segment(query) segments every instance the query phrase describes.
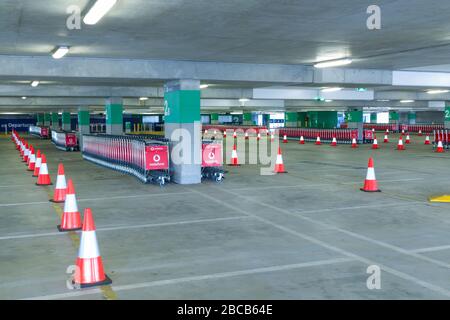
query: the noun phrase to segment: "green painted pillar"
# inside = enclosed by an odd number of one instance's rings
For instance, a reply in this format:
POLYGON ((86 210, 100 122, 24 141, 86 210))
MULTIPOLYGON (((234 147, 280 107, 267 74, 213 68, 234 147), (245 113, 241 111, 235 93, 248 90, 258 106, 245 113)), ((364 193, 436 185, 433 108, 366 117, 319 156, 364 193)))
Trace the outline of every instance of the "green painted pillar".
POLYGON ((165 137, 169 139, 171 152, 170 167, 173 174, 173 181, 180 184, 195 184, 201 182, 201 150, 202 146, 201 137, 200 94, 200 80, 174 80, 165 84, 164 89, 164 97, 165 137))
POLYGON ((65 131, 71 131, 71 117, 70 112, 62 112, 62 130, 65 131))
POLYGON ((36 116, 36 125, 39 126, 43 126, 44 124, 44 114, 38 113, 36 116))
POLYGON ((411 124, 416 124, 416 113, 414 112, 409 112, 408 115, 408 123, 411 124))
POLYGON ((444 125, 446 129, 450 129, 450 105, 447 105, 444 110, 444 125))
POLYGON ((360 141, 364 140, 363 139, 363 132, 364 128, 363 121, 363 112, 362 108, 355 108, 348 110, 346 114, 347 118, 346 118, 349 130, 350 129, 358 129, 358 136, 357 140, 360 141))
POLYGON ((399 113, 396 111, 389 111, 389 124, 392 124, 396 126, 397 127, 393 130, 399 130, 399 113))
POLYGON ((210 115, 210 123, 213 124, 218 124, 218 120, 219 116, 217 113, 214 113, 210 115))
POLYGON ((307 125, 307 112, 298 112, 298 122, 297 126, 300 127, 306 127, 307 125))
POLYGON ((370 123, 372 124, 376 124, 377 122, 377 113, 374 113, 374 112, 370 114, 370 123))
POLYGON ((51 129, 54 130, 58 130, 59 128, 59 116, 57 112, 52 112, 51 117, 51 129))
POLYGON ((250 112, 251 113, 247 112, 244 112, 243 115, 243 125, 253 125, 252 117, 252 113, 250 112))
POLYGON ((296 112, 285 112, 285 127, 297 127, 298 125, 298 113, 296 112))
POLYGON ((43 125, 46 126, 50 126, 51 122, 51 114, 49 113, 44 113, 44 120, 43 125))
POLYGON ((80 144, 80 149, 82 150, 83 139, 83 135, 86 134, 90 134, 90 114, 88 109, 83 107, 78 109, 78 128, 80 140, 79 142, 80 144))
POLYGON ((112 97, 107 99, 105 108, 106 110, 106 134, 117 135, 123 135, 123 99, 119 97, 112 97))

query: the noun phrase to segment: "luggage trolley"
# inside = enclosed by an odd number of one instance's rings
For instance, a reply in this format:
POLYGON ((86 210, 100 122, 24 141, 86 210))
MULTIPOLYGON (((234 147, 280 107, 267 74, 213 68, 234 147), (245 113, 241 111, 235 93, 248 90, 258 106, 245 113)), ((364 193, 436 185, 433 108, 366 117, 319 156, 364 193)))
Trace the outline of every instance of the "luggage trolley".
POLYGON ((213 180, 217 182, 223 181, 225 171, 223 170, 222 151, 222 140, 202 140, 202 159, 201 176, 202 180, 207 179, 213 180))
POLYGON ((169 150, 168 143, 163 141, 151 140, 145 140, 145 160, 146 178, 146 182, 150 182, 158 184, 161 186, 170 181, 169 160, 169 150))

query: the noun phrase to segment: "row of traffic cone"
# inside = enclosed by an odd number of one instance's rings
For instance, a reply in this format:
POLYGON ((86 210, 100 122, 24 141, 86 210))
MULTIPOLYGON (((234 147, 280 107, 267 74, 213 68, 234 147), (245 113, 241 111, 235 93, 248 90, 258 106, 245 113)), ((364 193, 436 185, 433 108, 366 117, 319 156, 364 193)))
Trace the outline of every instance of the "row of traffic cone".
MULTIPOLYGON (((81 223, 81 217, 78 208, 72 179, 69 179, 66 185, 66 181, 63 164, 59 164, 55 189, 51 201, 58 203, 64 202, 64 211, 62 217, 61 224, 57 226, 59 231, 63 232, 65 231, 82 230, 79 250, 76 262, 76 269, 73 280, 74 285, 77 285, 82 288, 108 284, 112 283, 111 279, 105 274, 102 259, 98 247, 95 231, 96 230, 92 214, 92 210, 89 208, 84 209, 84 216, 83 223, 81 223)), ((20 154, 23 161, 27 163, 27 170, 33 171, 33 175, 38 177, 37 185, 51 185, 51 179, 48 170, 45 154, 41 154, 39 149, 35 155, 33 146, 20 136, 17 131, 13 130, 11 138, 20 154)))
MULTIPOLYGON (((287 173, 287 171, 285 171, 284 163, 283 161, 281 147, 278 148, 277 156, 274 169, 274 173, 287 173)), ((235 145, 234 143, 232 151, 231 156, 230 166, 240 166, 238 158, 236 143, 235 145)))

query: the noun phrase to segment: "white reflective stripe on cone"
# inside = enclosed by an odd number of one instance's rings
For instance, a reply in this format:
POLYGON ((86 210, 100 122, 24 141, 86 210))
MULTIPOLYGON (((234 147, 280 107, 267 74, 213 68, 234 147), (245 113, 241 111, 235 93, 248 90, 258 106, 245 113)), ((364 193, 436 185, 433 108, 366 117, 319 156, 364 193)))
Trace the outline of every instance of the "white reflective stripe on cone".
POLYGON ((81 237, 79 250, 78 257, 82 259, 90 259, 99 257, 100 255, 95 231, 83 231, 81 237))
POLYGON ((374 139, 374 140, 373 144, 377 144, 377 139, 374 139))
POLYGON ((78 211, 78 209, 75 195, 73 194, 66 194, 66 199, 64 205, 64 212, 71 213, 79 212, 78 211))
POLYGON ((32 154, 30 156, 30 163, 35 163, 36 159, 35 160, 35 156, 36 155, 32 154))
POLYGON ((66 182, 65 175, 58 175, 57 178, 56 185, 56 189, 66 189, 67 187, 66 182))
POLYGON ((366 180, 376 180, 374 168, 368 168, 367 174, 366 176, 366 180))
POLYGON ((237 154, 236 150, 232 150, 232 158, 237 158, 237 154))
POLYGON ((41 158, 37 158, 36 161, 35 166, 39 168, 40 168, 40 167, 42 163, 42 159, 41 158))
POLYGON ((45 163, 43 164, 41 164, 40 168, 39 175, 48 175, 48 171, 47 164, 45 163))
POLYGON ((283 164, 282 155, 280 154, 278 154, 276 160, 276 164, 283 164))
POLYGON ((403 145, 403 141, 401 140, 400 139, 398 144, 400 145, 403 145))

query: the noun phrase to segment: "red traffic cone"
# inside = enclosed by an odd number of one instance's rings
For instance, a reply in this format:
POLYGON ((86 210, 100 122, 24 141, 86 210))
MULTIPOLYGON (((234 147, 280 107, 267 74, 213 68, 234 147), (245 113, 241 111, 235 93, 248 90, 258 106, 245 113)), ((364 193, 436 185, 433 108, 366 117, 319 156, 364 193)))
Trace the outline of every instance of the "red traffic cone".
POLYGON ((317 138, 315 144, 316 145, 321 145, 320 136, 317 136, 317 138))
POLYGON ((430 145, 430 140, 429 135, 427 135, 425 140, 424 145, 430 145))
POLYGON ((29 153, 29 148, 28 143, 25 143, 25 146, 23 156, 23 162, 25 162, 26 163, 28 159, 29 153))
POLYGON ((274 142, 274 135, 272 132, 270 136, 271 138, 271 142, 274 142))
POLYGON ((30 152, 28 168, 27 170, 30 171, 34 171, 35 166, 36 158, 34 151, 34 149, 31 145, 31 150, 30 152))
POLYGON ((401 132, 403 136, 404 133, 405 135, 405 130, 403 128, 401 132))
POLYGON ((78 285, 82 288, 97 286, 107 285, 112 283, 112 281, 105 273, 103 263, 98 246, 96 235, 95 231, 96 231, 91 209, 87 207, 84 212, 83 228, 82 230, 80 244, 76 266, 77 266, 74 279, 74 284, 78 285))
POLYGON ((358 148, 357 142, 355 137, 354 139, 353 137, 352 142, 352 143, 351 147, 354 148, 358 148))
POLYGON ((330 145, 330 146, 335 147, 337 146, 337 142, 336 137, 333 137, 332 141, 330 145))
POLYGON ((368 167, 367 173, 363 188, 360 188, 361 191, 368 192, 381 192, 378 188, 377 181, 375 175, 373 160, 372 158, 369 158, 368 167))
POLYGON ((238 157, 236 148, 236 144, 234 144, 231 156, 231 164, 229 165, 234 166, 239 166, 238 157))
POLYGON ((233 138, 236 139, 237 138, 237 134, 235 130, 233 133, 233 138))
POLYGON ((207 135, 208 134, 208 130, 206 128, 204 131, 204 135, 207 135))
POLYGON ((57 226, 58 230, 61 232, 67 231, 80 230, 82 226, 81 223, 81 216, 78 210, 74 186, 71 178, 70 180, 69 178, 66 192, 64 204, 64 211, 62 217, 61 224, 57 226))
POLYGON ((28 157, 26 162, 26 166, 28 167, 30 162, 30 159, 32 152, 33 147, 30 143, 28 150, 28 157))
POLYGON ((387 134, 385 134, 384 139, 384 143, 389 143, 389 139, 387 134))
POLYGON ((389 133, 389 129, 386 129, 386 132, 385 132, 388 136, 389 133))
POLYGON ((42 154, 41 157, 41 163, 39 171, 38 179, 36 184, 39 185, 52 185, 50 176, 48 172, 48 168, 45 154, 42 154))
POLYGON ((283 143, 288 143, 287 136, 288 135, 284 134, 283 139, 283 143))
POLYGON ((227 133, 226 128, 223 132, 223 138, 226 139, 227 135, 227 133))
POLYGON ((405 150, 405 148, 403 144, 403 140, 402 137, 400 137, 398 142, 397 149, 398 150, 405 150))
POLYGON ((375 132, 375 128, 372 128, 372 132, 375 132))
POLYGON ((287 171, 285 171, 285 169, 282 156, 281 147, 279 147, 278 150, 275 166, 274 171, 274 173, 287 173, 287 171))
POLYGON ((41 164, 42 163, 41 154, 40 150, 38 150, 36 156, 35 169, 34 167, 33 177, 38 177, 41 164))
POLYGON ((49 201, 51 201, 57 203, 61 203, 65 201, 66 195, 66 191, 67 187, 63 164, 60 163, 58 166, 58 171, 55 189, 54 192, 53 199, 49 201))
POLYGON ((444 153, 444 150, 443 145, 441 140, 439 140, 438 143, 436 150, 437 153, 444 153))
POLYGON ((422 130, 419 130, 418 135, 418 136, 422 136, 423 134, 422 135, 422 130))
POLYGON ((257 136, 257 140, 258 142, 261 138, 261 136, 260 132, 258 132, 257 136))
POLYGON ((375 136, 373 141, 372 148, 373 149, 378 149, 378 144, 376 136, 375 136))
POLYGON ((409 134, 406 135, 405 144, 410 144, 410 138, 409 134))
POLYGON ((299 144, 305 144, 304 138, 302 135, 299 140, 299 144))
POLYGON ((247 130, 245 133, 245 140, 248 140, 249 138, 247 130))

